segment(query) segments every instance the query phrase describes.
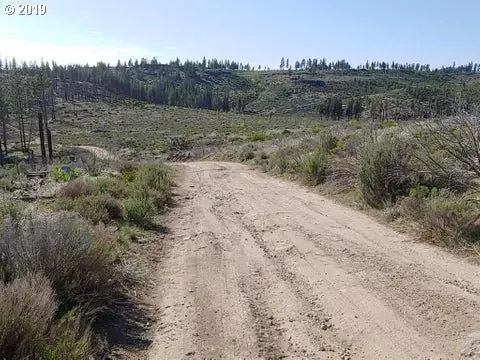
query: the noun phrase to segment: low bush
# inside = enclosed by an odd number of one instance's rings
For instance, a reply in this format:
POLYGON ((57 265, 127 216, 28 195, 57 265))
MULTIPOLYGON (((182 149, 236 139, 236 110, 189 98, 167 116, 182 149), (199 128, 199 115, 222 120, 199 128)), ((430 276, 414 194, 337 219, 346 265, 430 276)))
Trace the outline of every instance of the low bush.
POLYGON ((10 192, 14 191, 16 188, 12 179, 7 177, 2 177, 4 178, 0 178, 0 189, 5 191, 10 192))
POLYGON ((263 132, 256 132, 248 135, 246 138, 247 141, 258 142, 262 142, 267 140, 271 138, 271 135, 267 134, 263 132))
POLYGON ((338 143, 338 138, 329 132, 328 131, 324 131, 320 133, 320 136, 318 140, 318 147, 325 152, 329 152, 336 148, 336 147, 338 143))
POLYGON ((125 200, 124 205, 124 217, 126 221, 144 228, 151 226, 155 213, 156 213, 154 204, 153 204, 148 197, 137 195, 135 195, 125 200))
POLYGON ((285 147, 287 148, 282 148, 273 153, 269 160, 268 166, 269 170, 276 174, 280 175, 286 173, 292 173, 296 171, 297 167, 297 162, 293 158, 294 153, 292 147, 285 147))
POLYGON ((92 185, 94 189, 95 194, 106 194, 112 196, 113 198, 120 199, 126 197, 128 191, 126 181, 128 182, 133 181, 134 175, 131 181, 130 179, 130 173, 125 173, 122 178, 117 176, 113 177, 99 177, 92 180, 92 185))
POLYGON ((21 217, 25 209, 25 203, 21 202, 9 202, 7 201, 0 204, 0 223, 4 218, 8 217, 14 222, 18 221, 21 217))
POLYGON ((239 161, 244 162, 255 158, 255 152, 257 149, 254 145, 250 144, 248 144, 241 147, 237 155, 239 161))
POLYGON ((423 237, 431 241, 441 243, 448 246, 456 246, 460 244, 477 242, 480 238, 480 226, 477 222, 480 218, 480 206, 475 202, 470 201, 448 190, 443 189, 441 190, 432 190, 427 198, 413 198, 413 204, 411 198, 403 204, 406 214, 419 223, 422 229, 423 237))
POLYGON ((77 178, 81 175, 81 170, 76 168, 64 168, 57 166, 53 166, 50 171, 50 175, 55 181, 60 182, 67 182, 77 178))
POLYGON ((153 165, 151 166, 144 166, 139 169, 136 174, 135 180, 136 184, 144 186, 157 191, 169 192, 172 185, 171 172, 166 166, 162 165, 153 165))
POLYGON ((317 185, 324 182, 329 172, 330 167, 329 158, 327 153, 321 149, 319 149, 305 157, 301 167, 302 175, 303 179, 310 185, 317 185))
POLYGON ((384 136, 377 142, 373 142, 365 146, 361 156, 360 165, 360 171, 359 175, 362 195, 367 204, 375 208, 380 208, 384 206, 388 203, 395 203, 398 197, 408 195, 409 191, 412 186, 412 174, 410 166, 410 162, 413 154, 411 145, 406 141, 395 136, 384 136))
POLYGON ((82 196, 74 199, 66 198, 59 199, 54 205, 54 210, 74 211, 80 214, 81 216, 95 224, 103 223, 105 224, 113 220, 120 220, 123 216, 122 204, 116 199, 108 195, 91 195, 89 196, 82 196))
POLYGON ((66 198, 75 199, 84 196, 93 195, 94 189, 92 185, 84 180, 76 180, 68 183, 61 187, 57 195, 62 198, 66 198))
POLYGON ((91 176, 100 176, 104 170, 109 167, 109 160, 101 159, 97 156, 88 152, 81 155, 79 160, 86 172, 91 176))
POLYGON ((361 128, 361 125, 359 120, 355 119, 351 119, 348 121, 348 125, 357 129, 361 128))
POLYGON ((41 272, 49 279, 62 309, 66 310, 78 307, 87 314, 91 315, 101 310, 111 302, 116 286, 116 272, 111 263, 110 255, 105 244, 99 245, 93 235, 92 228, 78 214, 64 212, 39 215, 23 219, 18 224, 7 219, 0 235, 1 266, 9 269, 15 279, 34 273, 41 272))
POLYGON ((396 127, 397 125, 396 121, 391 119, 386 119, 381 122, 381 128, 385 129, 386 128, 396 127))
POLYGON ((138 171, 138 167, 133 164, 129 162, 125 162, 120 164, 119 172, 120 172, 123 178, 126 182, 131 182, 135 179, 137 171, 138 171))

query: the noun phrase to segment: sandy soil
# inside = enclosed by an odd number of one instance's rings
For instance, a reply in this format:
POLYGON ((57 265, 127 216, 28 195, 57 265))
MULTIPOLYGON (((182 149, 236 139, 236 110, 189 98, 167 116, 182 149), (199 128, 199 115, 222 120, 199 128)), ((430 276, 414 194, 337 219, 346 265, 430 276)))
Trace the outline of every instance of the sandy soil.
POLYGON ((154 324, 155 339, 149 354, 150 359, 458 359, 462 353, 475 353, 480 347, 480 268, 435 247, 419 243, 376 222, 362 213, 336 204, 301 186, 265 175, 239 164, 211 162, 199 162, 178 165, 177 206, 170 213, 168 220, 169 233, 165 240, 165 255, 157 274, 154 300, 159 321, 154 324))

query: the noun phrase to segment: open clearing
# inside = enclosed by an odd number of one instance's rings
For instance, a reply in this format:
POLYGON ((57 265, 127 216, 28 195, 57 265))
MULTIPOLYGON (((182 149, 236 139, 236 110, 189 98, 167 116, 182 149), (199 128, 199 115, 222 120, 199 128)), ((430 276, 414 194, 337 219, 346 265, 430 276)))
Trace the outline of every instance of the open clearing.
MULTIPOLYGON (((170 231, 165 240, 164 258, 158 270, 154 300, 159 320, 154 326, 155 338, 149 357, 153 359, 271 359, 290 358, 325 359, 459 359, 470 336, 480 330, 480 268, 437 248, 419 243, 380 224, 365 215, 334 203, 298 185, 265 175, 240 164, 212 162, 196 162, 178 165, 177 206, 170 212, 168 226, 170 231)), ((468 351, 479 345, 472 343, 468 351)))

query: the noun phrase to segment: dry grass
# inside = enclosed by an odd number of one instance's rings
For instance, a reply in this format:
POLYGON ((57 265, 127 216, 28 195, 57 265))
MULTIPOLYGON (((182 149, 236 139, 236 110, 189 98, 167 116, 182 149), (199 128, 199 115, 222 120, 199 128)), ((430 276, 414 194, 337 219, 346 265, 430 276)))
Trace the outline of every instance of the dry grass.
POLYGON ((26 277, 14 280, 10 283, 5 284, 0 282, 0 357, 3 359, 25 359, 30 358, 41 350, 48 335, 48 332, 53 322, 57 307, 55 299, 55 293, 50 285, 50 281, 46 277, 39 275, 27 275, 26 277))
POLYGON ((92 195, 94 191, 94 189, 92 185, 84 180, 76 180, 68 183, 60 188, 58 195, 59 197, 64 198, 74 199, 85 196, 92 195))
POLYGON ((66 309, 79 307, 90 316, 104 309, 112 300, 115 293, 116 275, 115 270, 111 263, 109 248, 112 244, 99 244, 93 236, 92 228, 81 218, 77 214, 66 212, 52 214, 38 215, 24 219, 19 222, 7 221, 0 235, 0 251, 2 255, 2 263, 16 278, 39 272, 43 273, 51 282, 61 306, 66 309))

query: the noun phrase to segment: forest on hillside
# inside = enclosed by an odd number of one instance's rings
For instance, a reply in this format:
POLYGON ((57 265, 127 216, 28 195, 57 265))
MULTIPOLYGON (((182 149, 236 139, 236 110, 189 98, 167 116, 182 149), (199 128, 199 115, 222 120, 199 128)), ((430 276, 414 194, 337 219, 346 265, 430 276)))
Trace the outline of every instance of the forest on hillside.
POLYGON ((284 114, 307 113, 315 115, 320 119, 340 120, 366 117, 383 120, 388 118, 409 119, 451 115, 452 100, 461 96, 468 110, 480 103, 480 64, 474 63, 433 69, 427 64, 402 64, 395 62, 369 61, 354 68, 345 60, 329 62, 325 59, 304 59, 292 61, 282 58, 278 69, 272 70, 228 60, 207 59, 182 62, 178 59, 167 64, 160 63, 154 58, 150 60, 144 59, 118 63, 114 66, 100 62, 93 66, 85 65, 60 65, 54 62, 26 63, 18 64, 15 59, 0 61, 0 119, 4 149, 9 123, 21 130, 21 146, 23 151, 28 152, 32 136, 31 118, 41 112, 47 127, 49 119, 55 119, 55 102, 60 99, 67 102, 84 101, 112 101, 130 99, 157 104, 213 110, 228 112, 284 114))

